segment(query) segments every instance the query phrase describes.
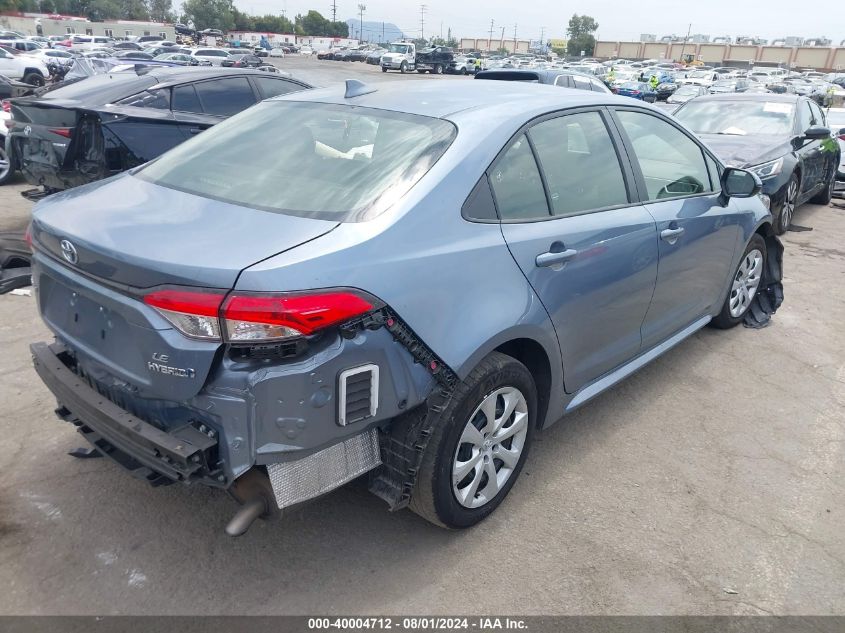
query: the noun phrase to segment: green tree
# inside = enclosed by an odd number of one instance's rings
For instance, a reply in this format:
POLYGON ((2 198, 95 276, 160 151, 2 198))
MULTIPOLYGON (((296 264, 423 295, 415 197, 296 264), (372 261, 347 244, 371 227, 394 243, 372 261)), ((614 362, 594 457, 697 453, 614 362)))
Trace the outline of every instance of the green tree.
POLYGON ((148 0, 148 6, 150 18, 151 19, 158 22, 175 22, 175 16, 172 4, 172 0, 148 0))
POLYGON ((234 26, 234 9, 232 0, 188 0, 183 4, 181 21, 188 24, 192 24, 195 29, 199 30, 214 28, 224 31, 232 30, 234 26))
POLYGON ((120 17, 129 20, 149 20, 149 12, 146 4, 144 0, 119 0, 120 10, 120 17))
POLYGON ((592 55, 596 41, 594 35, 599 26, 595 19, 586 15, 581 16, 574 14, 570 20, 568 25, 567 32, 569 39, 567 43, 567 51, 570 56, 580 56, 582 50, 586 56, 592 55))

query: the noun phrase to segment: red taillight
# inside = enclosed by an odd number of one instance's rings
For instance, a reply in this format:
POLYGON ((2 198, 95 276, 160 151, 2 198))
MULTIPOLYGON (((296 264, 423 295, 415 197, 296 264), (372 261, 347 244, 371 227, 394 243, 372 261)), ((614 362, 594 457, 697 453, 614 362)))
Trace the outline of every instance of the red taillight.
POLYGON ((319 330, 339 324, 372 311, 375 307, 374 302, 353 291, 339 290, 312 293, 275 295, 269 294, 232 294, 221 309, 228 341, 259 341, 274 340, 312 334, 319 330))
POLYGON ((189 337, 210 340, 221 340, 220 326, 218 315, 225 293, 215 292, 205 292, 186 290, 167 289, 152 292, 144 297, 144 302, 153 307, 168 321, 181 332, 189 337))
POLYGON ((11 102, 8 100, 4 100, 1 102, 3 112, 8 113, 12 112, 11 111, 11 102))
POLYGON ((28 247, 30 251, 33 251, 32 226, 31 221, 27 226, 25 230, 24 236, 24 240, 28 247))
POLYGON ((272 294, 268 293, 233 293, 228 296, 218 291, 199 291, 183 289, 166 289, 152 292, 144 297, 144 302, 153 307, 178 330, 189 337, 210 340, 227 340, 233 342, 250 342, 275 341, 313 334, 319 330, 339 324, 371 311, 382 305, 376 300, 356 291, 343 289, 301 293, 272 294))
POLYGON ((72 128, 49 128, 48 131, 66 138, 71 138, 72 132, 72 128))

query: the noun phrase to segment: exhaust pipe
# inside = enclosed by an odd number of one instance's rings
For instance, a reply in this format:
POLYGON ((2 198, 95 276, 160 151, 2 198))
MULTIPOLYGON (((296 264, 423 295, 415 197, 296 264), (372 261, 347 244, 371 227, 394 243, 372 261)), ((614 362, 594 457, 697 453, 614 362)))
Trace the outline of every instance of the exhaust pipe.
POLYGON ((232 537, 237 537, 245 534, 254 521, 263 515, 267 512, 266 502, 263 497, 257 497, 246 504, 242 506, 239 510, 229 522, 225 529, 226 534, 232 537))
POLYGON ((280 514, 268 475, 264 467, 254 467, 245 473, 234 482, 228 491, 242 505, 225 527, 226 534, 232 537, 237 537, 245 534, 253 523, 259 518, 268 518, 280 514))

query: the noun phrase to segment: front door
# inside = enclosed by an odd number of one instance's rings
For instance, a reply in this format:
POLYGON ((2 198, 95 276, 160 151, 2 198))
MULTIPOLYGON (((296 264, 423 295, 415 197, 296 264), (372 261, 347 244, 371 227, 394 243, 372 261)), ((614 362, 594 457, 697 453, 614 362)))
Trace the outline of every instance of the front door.
POLYGON ((627 162, 620 161, 616 141, 606 124, 606 112, 587 110, 546 119, 517 137, 489 171, 504 237, 512 254, 548 312, 555 327, 561 348, 566 392, 572 393, 636 356, 641 348, 640 327, 653 293, 657 269, 657 240, 654 220, 644 207, 631 201, 628 185, 632 178, 627 162))
POLYGON ((657 223, 659 255, 657 285, 642 328, 643 350, 653 347, 702 317, 720 310, 741 231, 734 207, 721 199, 717 164, 692 137, 662 117, 641 111, 617 109, 615 114, 629 150, 645 207, 657 223))

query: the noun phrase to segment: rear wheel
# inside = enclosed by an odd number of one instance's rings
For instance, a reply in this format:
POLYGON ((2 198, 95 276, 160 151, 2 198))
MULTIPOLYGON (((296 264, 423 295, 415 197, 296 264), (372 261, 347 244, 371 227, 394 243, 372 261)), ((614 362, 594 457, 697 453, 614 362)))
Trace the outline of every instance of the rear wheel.
POLYGON ((789 181, 782 206, 775 223, 775 230, 778 235, 784 234, 788 229, 791 224, 793 219, 797 201, 799 188, 799 179, 797 174, 793 174, 789 181))
POLYGON ((833 170, 824 189, 810 200, 811 203, 827 206, 832 200, 836 177, 835 169, 833 170))
POLYGON ((434 74, 439 75, 443 73, 443 68, 441 65, 437 64, 434 67, 433 72, 434 74))
POLYGON ((453 529, 471 527, 493 512, 507 495, 519 475, 527 456, 537 416, 537 395, 533 378, 525 366, 509 356, 495 352, 487 356, 456 389, 448 405, 440 414, 422 462, 416 486, 410 504, 413 511, 434 524, 453 529))
POLYGON ((746 247, 742 257, 731 281, 731 288, 720 313, 711 323, 716 327, 722 329, 727 329, 738 325, 748 311, 758 291, 766 265, 767 251, 765 240, 758 234, 754 234, 746 247))
POLYGON ((42 74, 35 72, 29 72, 22 77, 22 82, 34 86, 40 87, 45 85, 45 80, 42 74))

